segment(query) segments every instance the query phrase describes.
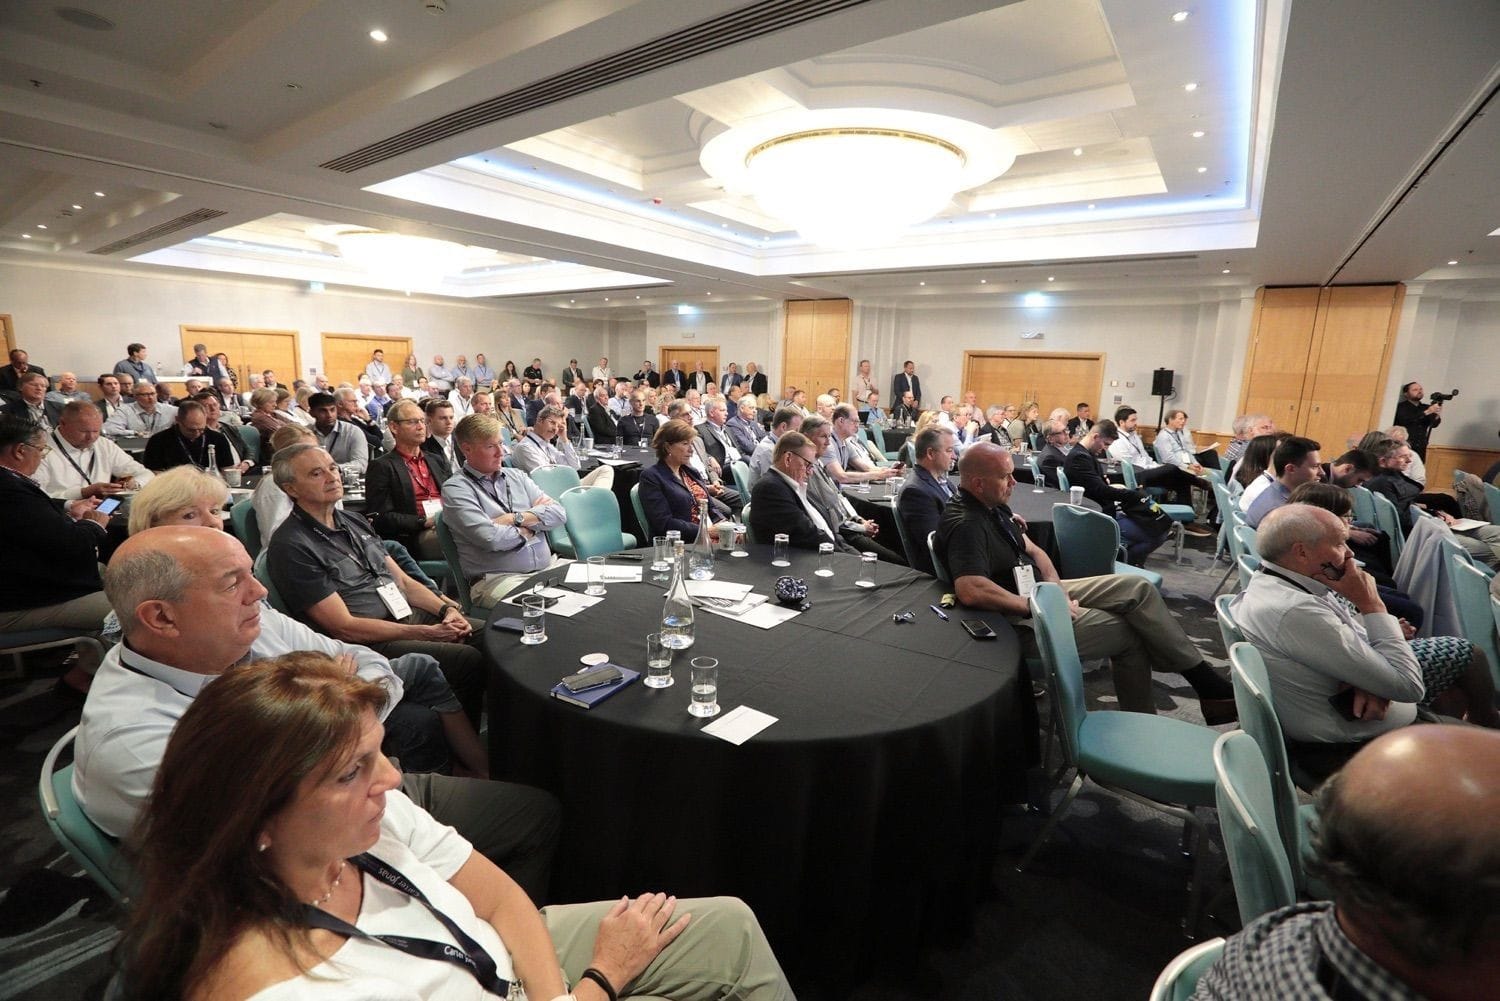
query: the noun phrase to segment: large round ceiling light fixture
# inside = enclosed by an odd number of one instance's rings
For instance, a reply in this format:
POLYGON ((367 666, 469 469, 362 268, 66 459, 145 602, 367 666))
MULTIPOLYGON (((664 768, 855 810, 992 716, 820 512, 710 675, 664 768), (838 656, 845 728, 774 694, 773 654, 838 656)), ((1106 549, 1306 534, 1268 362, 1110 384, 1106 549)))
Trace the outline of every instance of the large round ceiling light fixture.
POLYGON ((338 233, 333 239, 342 258, 361 268, 380 283, 408 290, 431 290, 441 285, 445 277, 461 270, 469 253, 467 247, 453 242, 375 230, 352 230, 338 233))
POLYGON ((979 186, 1004 172, 1015 161, 992 130, 962 120, 921 113, 871 109, 780 113, 737 126, 707 143, 700 159, 707 172, 724 183, 727 193, 751 196, 763 212, 798 231, 807 241, 837 249, 859 249, 888 244, 906 229, 936 216, 962 191, 979 186))

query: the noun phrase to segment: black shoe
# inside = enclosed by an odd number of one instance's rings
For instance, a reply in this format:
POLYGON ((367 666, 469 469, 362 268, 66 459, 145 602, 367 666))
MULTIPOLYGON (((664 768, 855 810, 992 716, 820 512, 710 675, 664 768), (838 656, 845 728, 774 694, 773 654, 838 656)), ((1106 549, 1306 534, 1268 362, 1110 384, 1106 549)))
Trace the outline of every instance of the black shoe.
POLYGON ((1200 709, 1208 726, 1217 726, 1238 721, 1237 709, 1233 699, 1200 699, 1200 709))

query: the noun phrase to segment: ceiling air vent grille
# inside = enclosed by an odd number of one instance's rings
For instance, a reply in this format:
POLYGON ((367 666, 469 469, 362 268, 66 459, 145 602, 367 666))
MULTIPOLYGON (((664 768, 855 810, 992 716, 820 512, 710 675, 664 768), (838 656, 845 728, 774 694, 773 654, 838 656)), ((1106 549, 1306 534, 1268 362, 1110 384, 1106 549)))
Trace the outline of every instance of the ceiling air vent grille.
POLYGON ((226 215, 228 211, 211 209, 199 209, 110 244, 88 251, 96 255, 112 255, 169 234, 183 230, 226 215))
POLYGON ((447 114, 320 164, 322 168, 351 173, 448 138, 710 53, 864 4, 871 0, 765 0, 703 22, 447 114))

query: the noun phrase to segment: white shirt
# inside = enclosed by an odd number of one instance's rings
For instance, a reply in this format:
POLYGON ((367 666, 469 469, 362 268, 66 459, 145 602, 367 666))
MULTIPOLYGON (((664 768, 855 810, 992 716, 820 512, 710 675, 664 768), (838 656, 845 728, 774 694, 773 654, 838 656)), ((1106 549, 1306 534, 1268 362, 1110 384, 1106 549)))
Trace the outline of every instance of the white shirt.
MULTIPOLYGON (((75 762, 72 790, 84 810, 97 826, 116 838, 128 835, 150 792, 170 734, 190 703, 215 676, 176 669, 140 655, 120 643, 109 650, 96 673, 86 701, 74 748, 75 762)), ((401 698, 402 685, 384 657, 365 647, 340 643, 318 633, 261 603, 261 631, 249 653, 253 659, 271 658, 295 651, 317 651, 336 657, 349 653, 355 655, 357 676, 383 684, 391 694, 380 715, 382 719, 401 698)))
POLYGON ((1261 474, 1245 488, 1238 501, 1238 505, 1241 511, 1248 511, 1251 505, 1274 481, 1274 477, 1268 471, 1261 474))
POLYGON ((782 477, 794 490, 805 512, 817 528, 832 540, 837 539, 837 535, 828 524, 826 520, 808 500, 805 484, 800 483, 772 465, 771 471, 782 477))
POLYGON ((460 419, 473 413, 473 393, 466 399, 459 393, 455 391, 449 395, 448 400, 452 405, 456 419, 460 419))
POLYGON ((606 384, 611 377, 611 370, 607 367, 594 366, 592 370, 592 379, 597 380, 604 380, 606 384))
POLYGON ((152 478, 153 474, 112 441, 102 435, 87 449, 77 450, 60 434, 54 432, 48 437, 52 450, 43 459, 33 479, 52 497, 64 500, 78 500, 85 486, 133 476, 140 487, 152 478))
POLYGON ((514 467, 526 472, 545 465, 563 465, 578 469, 581 463, 570 441, 564 436, 559 437, 560 447, 555 446, 544 439, 534 431, 529 430, 514 442, 510 453, 514 467))
POLYGON ((1122 432, 1119 436, 1108 448, 1108 455, 1119 461, 1128 462, 1137 468, 1144 469, 1154 468, 1160 464, 1150 456, 1141 439, 1138 432, 1122 432))
POLYGON ((145 413, 138 404, 132 402, 116 410, 104 423, 103 432, 110 435, 133 434, 149 436, 172 425, 177 415, 177 406, 158 402, 151 413, 145 413))
POLYGON ((365 367, 364 371, 373 384, 389 384, 392 377, 392 372, 389 366, 383 361, 371 360, 365 367))

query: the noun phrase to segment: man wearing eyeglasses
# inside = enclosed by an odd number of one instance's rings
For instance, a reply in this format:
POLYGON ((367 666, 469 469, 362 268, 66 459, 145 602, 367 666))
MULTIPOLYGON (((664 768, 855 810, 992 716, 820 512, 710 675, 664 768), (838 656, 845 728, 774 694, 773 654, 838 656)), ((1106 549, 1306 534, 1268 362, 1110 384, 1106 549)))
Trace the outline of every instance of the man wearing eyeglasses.
POLYGON ((791 545, 802 549, 817 550, 822 543, 838 545, 833 528, 808 497, 807 486, 814 466, 818 460, 818 450, 812 440, 798 431, 787 431, 780 436, 774 448, 770 469, 756 483, 752 491, 750 529, 757 539, 770 540, 778 533, 787 534, 791 545))
POLYGON ((1073 442, 1066 423, 1060 420, 1048 420, 1044 426, 1043 437, 1046 445, 1039 454, 1039 462, 1045 481, 1045 485, 1054 488, 1059 488, 1058 472, 1063 466, 1068 455, 1076 446, 1073 442))
POLYGON ((158 403, 158 388, 152 382, 140 381, 135 384, 133 391, 133 402, 120 408, 106 421, 103 429, 104 433, 112 436, 123 435, 150 436, 171 426, 177 419, 177 407, 170 404, 158 403))
MULTIPOLYGON (((103 592, 98 565, 109 516, 97 512, 98 498, 63 501, 49 497, 33 478, 45 457, 52 451, 45 430, 21 415, 0 415, 0 518, 22 530, 7 533, 6 572, 0 575, 0 634, 56 627, 98 637, 105 617, 112 610, 103 592)), ((92 650, 81 649, 79 664, 65 676, 58 690, 76 693, 86 689, 98 659, 92 650)))
POLYGON ((441 486, 452 474, 452 468, 440 451, 423 448, 428 435, 427 418, 415 401, 404 400, 393 404, 388 411, 388 422, 394 445, 389 453, 369 462, 366 471, 366 513, 371 516, 374 529, 381 537, 400 542, 420 560, 441 560, 443 555, 434 530, 435 515, 441 510, 441 486))

